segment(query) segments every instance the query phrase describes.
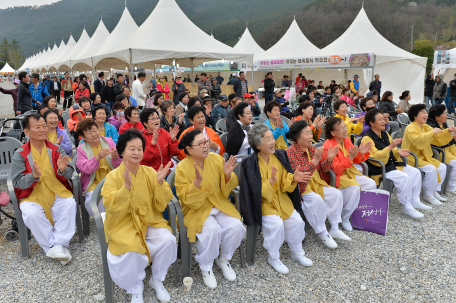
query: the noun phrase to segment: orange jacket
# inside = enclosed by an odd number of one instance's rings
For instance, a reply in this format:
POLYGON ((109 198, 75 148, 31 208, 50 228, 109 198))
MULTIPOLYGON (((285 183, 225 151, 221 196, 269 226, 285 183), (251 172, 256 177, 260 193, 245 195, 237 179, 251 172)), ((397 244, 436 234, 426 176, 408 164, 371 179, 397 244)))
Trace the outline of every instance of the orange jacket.
POLYGON ((69 112, 70 118, 67 122, 68 130, 71 131, 73 130, 76 131, 78 122, 79 122, 77 113, 81 113, 81 119, 87 118, 86 117, 86 115, 84 111, 78 104, 75 104, 70 107, 69 112))
MULTIPOLYGON (((339 185, 339 180, 342 175, 346 169, 351 167, 355 164, 361 163, 369 158, 369 152, 363 155, 359 153, 353 160, 353 162, 349 159, 349 155, 345 156, 342 150, 339 150, 338 154, 334 158, 332 162, 331 168, 336 175, 336 187, 340 186, 339 185)), ((331 139, 327 139, 323 145, 324 149, 322 159, 326 159, 329 147, 339 145, 334 137, 331 139)), ((354 146, 350 139, 351 138, 346 137, 343 142, 345 149, 348 151, 354 146)), ((329 174, 325 173, 322 177, 323 181, 324 179, 329 185, 330 181, 329 178, 329 174)))
MULTIPOLYGON (((225 149, 219 137, 216 132, 212 129, 207 127, 205 127, 205 129, 208 135, 210 140, 215 142, 220 148, 219 156, 220 154, 222 157, 225 152, 225 149)), ((188 132, 195 129, 194 126, 192 126, 183 131, 179 139, 180 139, 188 132)), ((182 160, 186 158, 187 156, 187 154, 185 154, 184 150, 181 150, 179 155, 178 158, 182 160)))

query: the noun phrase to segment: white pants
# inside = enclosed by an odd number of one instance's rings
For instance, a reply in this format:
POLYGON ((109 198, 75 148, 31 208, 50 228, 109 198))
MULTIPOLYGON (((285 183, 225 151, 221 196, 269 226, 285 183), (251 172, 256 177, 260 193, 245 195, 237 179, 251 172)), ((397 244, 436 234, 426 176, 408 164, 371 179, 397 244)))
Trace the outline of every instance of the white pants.
MULTIPOLYGON (((84 206, 91 217, 93 217, 93 213, 91 208, 90 203, 93 193, 93 191, 92 191, 84 193, 86 194, 85 198, 86 198, 84 206)), ((101 199, 98 204, 98 209, 100 213, 105 212, 105 208, 102 202, 102 199, 101 199)))
POLYGON ((403 205, 404 212, 408 210, 413 211, 414 209, 411 203, 415 203, 420 202, 420 194, 422 183, 421 172, 414 167, 408 165, 404 166, 402 171, 396 170, 391 171, 386 173, 386 178, 392 181, 397 190, 397 195, 398 199, 403 205))
POLYGON ((355 177, 360 186, 354 185, 342 189, 338 189, 341 191, 343 198, 343 203, 342 216, 341 214, 342 221, 348 221, 354 211, 358 206, 360 198, 360 190, 369 190, 377 188, 375 181, 372 179, 363 175, 356 175, 355 177))
POLYGON ((341 192, 337 189, 332 187, 325 186, 323 187, 324 193, 324 199, 318 194, 313 192, 302 195, 302 206, 305 217, 316 233, 318 234, 326 230, 325 222, 327 217, 331 224, 337 224, 341 222, 341 214, 343 206, 343 197, 341 192))
POLYGON ((230 261, 234 252, 239 246, 245 234, 246 230, 241 221, 224 213, 217 208, 213 207, 208 217, 203 225, 202 231, 196 234, 198 239, 197 244, 198 251, 195 257, 202 271, 208 271, 212 270, 214 260, 220 255, 230 261))
POLYGON ((263 244, 264 248, 268 250, 269 256, 272 260, 277 260, 280 258, 280 254, 279 250, 285 239, 291 251, 297 253, 303 253, 302 242, 305 236, 305 223, 295 209, 292 214, 288 219, 282 220, 280 216, 276 215, 272 215, 262 216, 262 223, 264 243, 263 244))
POLYGON ((437 172, 436 167, 430 164, 420 167, 419 166, 419 170, 424 172, 425 174, 422 184, 423 189, 425 197, 426 196, 433 196, 433 191, 440 191, 441 189, 442 182, 444 181, 446 174, 446 169, 447 169, 445 164, 441 163, 438 168, 438 171, 440 176, 441 182, 438 182, 437 172))
MULTIPOLYGON (((107 255, 107 260, 111 278, 118 286, 130 294, 138 294, 143 292, 144 286, 143 281, 146 275, 145 269, 149 264, 147 255, 136 252, 130 252, 120 255, 112 255, 108 248, 107 255)), ((163 228, 156 228, 148 226, 145 239, 148 246, 152 264, 151 266, 152 278, 162 281, 164 281, 170 265, 174 263, 177 257, 176 237, 167 229, 163 228)))
POLYGON ((450 163, 449 163, 452 168, 449 178, 450 178, 448 184, 448 188, 452 189, 456 188, 456 160, 451 160, 450 163))
POLYGON ((46 217, 43 207, 37 203, 26 201, 20 202, 20 207, 25 225, 31 230, 31 232, 46 254, 50 247, 57 245, 62 245, 68 248, 71 239, 75 233, 75 227, 77 208, 76 202, 73 197, 67 198, 63 198, 55 195, 55 201, 51 208, 52 217, 54 222, 54 227, 46 217))

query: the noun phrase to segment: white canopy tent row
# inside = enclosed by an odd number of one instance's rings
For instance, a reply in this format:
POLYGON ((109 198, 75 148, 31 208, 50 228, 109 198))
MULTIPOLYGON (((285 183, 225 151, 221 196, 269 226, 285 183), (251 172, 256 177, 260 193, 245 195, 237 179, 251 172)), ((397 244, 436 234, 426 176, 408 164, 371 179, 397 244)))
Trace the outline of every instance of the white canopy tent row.
POLYGON ((50 52, 49 51, 46 60, 44 64, 40 66, 38 66, 38 71, 41 72, 46 72, 48 69, 48 62, 50 62, 57 54, 59 50, 59 49, 55 43, 54 46, 50 52))
POLYGON ((55 67, 55 63, 61 62, 67 54, 71 53, 73 48, 75 47, 76 43, 71 33, 70 32, 70 37, 67 43, 63 48, 61 46, 59 52, 51 61, 48 65, 48 71, 51 72, 58 72, 59 70, 55 67))

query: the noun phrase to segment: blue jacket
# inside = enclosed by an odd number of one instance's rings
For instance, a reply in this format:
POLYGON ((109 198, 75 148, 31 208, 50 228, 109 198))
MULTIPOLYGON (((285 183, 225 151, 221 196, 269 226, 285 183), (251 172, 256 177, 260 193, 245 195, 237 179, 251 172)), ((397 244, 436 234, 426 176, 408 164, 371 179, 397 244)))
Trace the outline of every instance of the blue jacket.
POLYGON ((49 80, 45 80, 44 83, 48 91, 50 91, 50 89, 51 91, 50 86, 53 81, 51 79, 49 80))
POLYGON ((110 138, 117 144, 119 136, 119 135, 116 129, 112 124, 106 122, 104 123, 105 133, 105 137, 109 137, 110 138))
POLYGON ((105 86, 105 83, 100 81, 100 80, 98 77, 93 83, 95 92, 101 95, 103 87, 105 86))
MULTIPOLYGON (((48 96, 49 94, 49 92, 47 88, 40 82, 38 82, 38 87, 36 90, 34 84, 30 84, 29 89, 31 93, 33 99, 41 103, 42 105, 44 97, 48 96)), ((39 106, 35 103, 33 103, 33 106, 39 106)))
POLYGON ((281 136, 282 135, 288 147, 288 143, 286 135, 288 134, 289 130, 289 128, 287 124, 285 123, 283 123, 283 128, 281 129, 278 127, 277 127, 273 130, 272 126, 269 120, 267 120, 264 124, 268 126, 273 134, 273 136, 275 140, 281 136))
MULTIPOLYGON (((156 80, 155 79, 151 79, 150 82, 151 83, 153 84, 153 89, 155 89, 157 85, 156 80)), ((192 81, 187 81, 190 82, 192 81)))
POLYGON ((227 112, 232 108, 228 107, 230 106, 224 107, 220 104, 216 104, 213 108, 211 116, 212 117, 218 121, 219 120, 227 117, 227 112))
MULTIPOLYGON (((275 100, 282 104, 286 103, 285 102, 285 101, 284 97, 276 97, 275 100)), ((288 112, 291 110, 287 107, 289 106, 283 106, 280 110, 281 113, 288 112)))

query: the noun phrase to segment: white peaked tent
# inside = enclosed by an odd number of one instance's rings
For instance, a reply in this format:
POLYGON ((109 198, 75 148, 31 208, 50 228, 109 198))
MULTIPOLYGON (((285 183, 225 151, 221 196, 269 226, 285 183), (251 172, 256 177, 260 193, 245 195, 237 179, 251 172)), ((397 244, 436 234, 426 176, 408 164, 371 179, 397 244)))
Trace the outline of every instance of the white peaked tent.
POLYGON ((265 52, 264 51, 257 43, 252 36, 248 28, 246 28, 243 34, 238 42, 233 48, 233 49, 242 53, 247 53, 252 52, 254 55, 254 59, 261 54, 265 52))
POLYGON ((32 68, 35 72, 40 72, 39 68, 42 64, 43 63, 47 60, 48 54, 49 54, 51 50, 49 46, 48 45, 48 50, 44 49, 43 50, 42 54, 40 55, 38 59, 34 64, 32 68))
POLYGON ((274 45, 270 48, 259 55, 255 57, 255 61, 282 58, 293 58, 306 56, 314 53, 320 50, 315 45, 310 42, 302 32, 297 23, 294 19, 289 28, 282 38, 274 45))
POLYGON ((71 59, 71 69, 81 69, 92 70, 91 56, 95 50, 103 44, 101 42, 107 39, 111 35, 101 19, 97 28, 87 44, 76 54, 71 59), (88 60, 83 60, 88 58, 88 60))
POLYGON ((74 46, 71 51, 67 53, 64 57, 54 64, 53 65, 57 70, 62 71, 70 71, 71 69, 71 59, 75 58, 80 52, 83 48, 84 49, 87 44, 90 40, 89 36, 84 28, 78 41, 74 46))
MULTIPOLYGON (((133 33, 138 27, 128 10, 126 6, 124 11, 117 25, 109 36, 103 41, 101 43, 98 41, 95 49, 89 53, 88 53, 79 57, 83 58, 80 62, 92 67, 95 67, 92 63, 92 57, 102 55, 116 46, 127 37, 133 33)), ((96 69, 103 70, 101 69, 108 70, 113 66, 96 66, 96 68, 96 69)), ((122 65, 125 66, 124 62, 122 65)))
POLYGON ((4 67, 0 70, 0 74, 14 74, 15 72, 15 70, 7 63, 5 63, 4 67))
POLYGON ((52 72, 57 72, 56 63, 57 63, 61 62, 63 58, 71 52, 76 43, 74 39, 70 33, 70 37, 67 43, 63 48, 61 46, 59 53, 54 57, 56 58, 52 59, 48 66, 49 66, 49 71, 52 72))
POLYGON ((93 56, 93 62, 97 67, 101 66, 114 67, 120 63, 125 67, 126 64, 137 65, 142 68, 153 68, 155 64, 165 64, 172 65, 173 59, 181 66, 196 66, 206 61, 210 61, 219 59, 232 60, 248 63, 252 63, 253 54, 238 53, 228 46, 214 39, 199 28, 187 17, 179 7, 175 0, 160 0, 151 14, 140 27, 125 39, 119 42, 117 46, 108 51, 104 55, 93 56), (162 25, 166 24, 166 30, 162 25), (172 15, 172 21, 169 20, 172 15))
POLYGON ((48 69, 48 64, 55 56, 58 52, 58 48, 56 44, 54 44, 54 46, 50 52, 48 54, 46 60, 42 62, 40 66, 37 68, 42 72, 46 72, 48 69))
MULTIPOLYGON (((380 80, 382 83, 382 88, 381 92, 392 91, 396 99, 404 90, 409 90, 412 98, 410 103, 422 103, 423 99, 425 70, 426 68, 427 58, 417 56, 402 49, 396 46, 383 37, 374 27, 370 21, 363 7, 349 28, 337 39, 332 43, 321 50, 312 54, 316 56, 326 56, 346 54, 374 53, 374 73, 380 75, 380 80)), ((365 76, 360 75, 360 84, 362 88, 366 89, 373 78, 372 69, 364 69, 358 71, 365 76)))

